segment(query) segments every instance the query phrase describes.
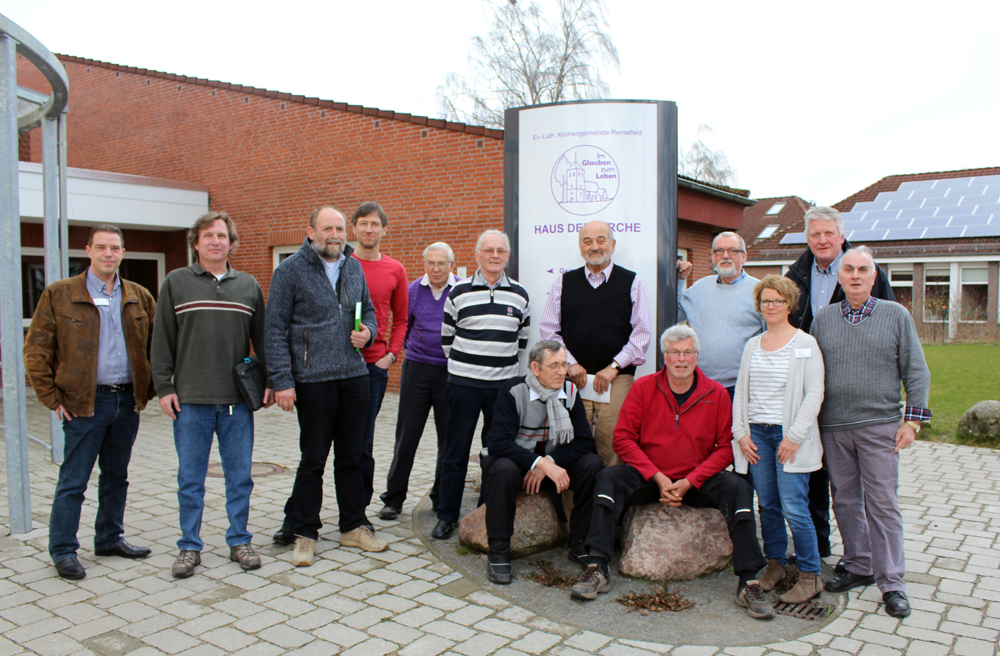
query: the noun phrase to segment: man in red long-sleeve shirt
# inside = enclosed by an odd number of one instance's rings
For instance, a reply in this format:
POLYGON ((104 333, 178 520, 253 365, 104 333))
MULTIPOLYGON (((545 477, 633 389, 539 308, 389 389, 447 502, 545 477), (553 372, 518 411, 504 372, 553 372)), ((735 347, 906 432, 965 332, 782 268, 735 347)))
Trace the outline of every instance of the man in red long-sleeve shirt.
POLYGON ((362 204, 355 211, 351 220, 358 242, 352 255, 361 263, 375 312, 377 325, 377 334, 371 346, 361 350, 368 369, 371 394, 362 461, 364 483, 365 505, 369 504, 373 494, 374 468, 373 447, 375 423, 388 383, 388 370, 397 360, 406 336, 408 305, 408 283, 405 268, 400 262, 380 252, 380 245, 388 224, 387 215, 378 203, 370 201, 362 204), (392 315, 391 329, 389 325, 390 311, 392 315))
POLYGON ((613 436, 613 448, 624 464, 606 468, 598 474, 593 515, 585 544, 589 551, 588 567, 571 591, 574 598, 591 599, 611 589, 608 564, 613 553, 615 528, 623 512, 630 506, 655 502, 673 506, 716 507, 724 514, 733 546, 733 569, 739 577, 736 600, 755 620, 773 617, 773 609, 756 580, 756 572, 766 564, 756 536, 752 486, 735 474, 725 469, 733 463, 731 401, 725 387, 707 377, 696 365, 700 346, 697 334, 688 326, 679 324, 664 331, 660 342, 666 364, 658 373, 635 380, 623 404, 613 436))

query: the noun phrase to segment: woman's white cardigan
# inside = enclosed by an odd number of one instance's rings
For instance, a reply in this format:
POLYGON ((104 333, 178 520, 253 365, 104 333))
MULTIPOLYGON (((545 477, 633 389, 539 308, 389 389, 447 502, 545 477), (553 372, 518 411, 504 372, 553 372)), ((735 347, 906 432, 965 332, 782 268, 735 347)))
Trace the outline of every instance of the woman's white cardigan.
MULTIPOLYGON (((824 378, 825 374, 823 358, 816 341, 812 336, 799 330, 793 340, 787 380, 782 407, 783 433, 790 441, 800 445, 793 461, 783 465, 786 473, 802 473, 821 469, 823 450, 817 420, 824 396, 824 378)), ((751 339, 745 346, 735 388, 733 408, 733 433, 734 469, 740 473, 747 473, 748 462, 739 446, 739 440, 750 433, 748 414, 749 398, 749 366, 754 349, 760 341, 761 335, 751 339)))

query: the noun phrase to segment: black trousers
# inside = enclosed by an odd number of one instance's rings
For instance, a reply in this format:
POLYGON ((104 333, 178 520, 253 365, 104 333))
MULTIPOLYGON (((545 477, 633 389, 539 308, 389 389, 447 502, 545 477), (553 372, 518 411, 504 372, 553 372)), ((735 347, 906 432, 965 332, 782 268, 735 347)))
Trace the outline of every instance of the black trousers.
POLYGON ((300 432, 300 445, 301 457, 291 495, 285 506, 285 524, 295 527, 295 535, 316 539, 322 526, 320 515, 323 498, 323 480, 327 458, 332 444, 334 451, 334 477, 339 513, 339 527, 341 532, 347 532, 366 523, 362 459, 370 393, 368 376, 359 376, 354 378, 313 383, 300 383, 296 385, 296 406, 300 432))
POLYGON ((450 411, 443 454, 441 461, 440 494, 437 505, 437 516, 439 520, 453 523, 459 520, 471 448, 480 413, 483 417, 483 426, 480 438, 482 444, 492 424, 494 406, 499 394, 499 388, 483 388, 449 382, 447 388, 446 395, 450 411))
POLYGON ((831 484, 825 462, 821 468, 811 473, 809 481, 809 511, 815 528, 819 553, 828 553, 831 547, 830 542, 831 529, 830 524, 830 494, 831 484))
POLYGON ((434 409, 434 419, 437 438, 437 461, 434 482, 430 492, 432 503, 436 508, 441 471, 441 466, 449 414, 449 409, 446 396, 448 374, 446 365, 435 365, 405 359, 402 368, 393 460, 387 478, 386 491, 380 497, 384 504, 401 508, 407 495, 409 481, 416 453, 430 410, 434 409))
MULTIPOLYGON (((753 500, 753 488, 744 480, 730 471, 722 471, 706 480, 700 489, 691 488, 684 497, 683 503, 692 507, 717 508, 724 515, 733 547, 733 568, 736 573, 763 568, 766 562, 757 539, 753 500)), ((615 528, 625 510, 631 506, 659 502, 660 496, 659 486, 652 480, 646 481, 636 469, 629 465, 619 465, 603 469, 597 476, 593 514, 586 546, 611 556, 614 551, 615 528)))
MULTIPOLYGON (((481 461, 486 511, 487 536, 491 539, 510 538, 513 534, 517 495, 523 488, 523 480, 528 471, 510 459, 482 456, 481 461)), ((573 492, 574 505, 570 520, 570 538, 584 539, 589 531, 594 504, 594 493, 598 473, 604 468, 603 461, 595 452, 580 457, 566 468, 570 481, 569 489, 573 492)), ((554 482, 546 477, 541 484, 541 490, 556 490, 554 482)))

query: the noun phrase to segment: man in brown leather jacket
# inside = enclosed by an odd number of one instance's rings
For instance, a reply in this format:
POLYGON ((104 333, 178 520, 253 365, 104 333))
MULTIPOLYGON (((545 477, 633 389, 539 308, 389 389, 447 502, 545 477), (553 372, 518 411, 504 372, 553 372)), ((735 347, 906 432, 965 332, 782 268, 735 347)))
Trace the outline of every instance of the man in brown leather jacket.
POLYGON ((85 273, 50 284, 41 295, 25 340, 24 359, 29 378, 40 402, 57 413, 64 426, 65 450, 54 497, 49 526, 49 553, 61 578, 79 580, 87 575, 76 555, 79 544, 77 534, 84 495, 95 461, 100 463, 99 504, 95 528, 95 555, 140 558, 150 555, 151 549, 131 546, 123 538, 127 486, 127 470, 139 424, 139 413, 154 394, 149 353, 156 302, 143 286, 119 278, 118 269, 124 253, 122 232, 114 226, 106 224, 93 227, 86 249, 92 264, 85 273))

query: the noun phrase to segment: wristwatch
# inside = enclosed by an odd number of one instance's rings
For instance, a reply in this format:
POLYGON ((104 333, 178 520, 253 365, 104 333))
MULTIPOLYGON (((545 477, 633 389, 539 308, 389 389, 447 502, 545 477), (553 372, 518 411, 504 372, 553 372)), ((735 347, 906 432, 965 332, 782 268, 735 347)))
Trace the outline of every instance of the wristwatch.
POLYGON ((921 426, 919 422, 913 421, 906 421, 903 423, 905 423, 914 429, 915 433, 919 433, 920 431, 921 426))
POLYGON ((620 365, 615 361, 612 361, 611 365, 609 365, 617 371, 620 371, 621 369, 620 365))

